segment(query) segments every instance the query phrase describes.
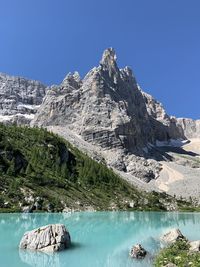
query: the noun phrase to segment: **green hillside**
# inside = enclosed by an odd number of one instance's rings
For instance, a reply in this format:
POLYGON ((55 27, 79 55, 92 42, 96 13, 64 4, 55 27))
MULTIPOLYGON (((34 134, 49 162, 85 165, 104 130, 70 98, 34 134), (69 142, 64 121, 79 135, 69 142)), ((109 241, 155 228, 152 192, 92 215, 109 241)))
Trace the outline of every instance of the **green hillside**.
POLYGON ((98 163, 79 151, 61 138, 43 129, 12 126, 7 126, 0 124, 0 211, 20 211, 24 210, 35 211, 60 211, 69 209, 76 210, 115 210, 119 209, 126 210, 136 209, 143 210, 164 210, 168 208, 186 208, 188 204, 182 201, 178 201, 164 194, 153 193, 149 194, 140 192, 116 175, 102 163, 98 163))

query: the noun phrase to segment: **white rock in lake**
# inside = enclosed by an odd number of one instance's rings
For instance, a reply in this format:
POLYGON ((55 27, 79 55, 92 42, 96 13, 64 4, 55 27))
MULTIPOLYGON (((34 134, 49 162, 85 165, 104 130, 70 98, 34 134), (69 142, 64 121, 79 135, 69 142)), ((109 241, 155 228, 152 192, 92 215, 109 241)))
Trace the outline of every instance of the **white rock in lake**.
POLYGON ((20 245, 19 243, 19 248, 23 249, 36 250, 44 252, 54 252, 63 250, 69 247, 71 242, 70 235, 66 228, 63 224, 52 224, 44 226, 25 233, 21 240, 20 245))
POLYGON ((161 237, 161 241, 165 243, 171 244, 179 240, 186 240, 186 239, 183 235, 179 229, 171 229, 170 231, 165 234, 161 237))

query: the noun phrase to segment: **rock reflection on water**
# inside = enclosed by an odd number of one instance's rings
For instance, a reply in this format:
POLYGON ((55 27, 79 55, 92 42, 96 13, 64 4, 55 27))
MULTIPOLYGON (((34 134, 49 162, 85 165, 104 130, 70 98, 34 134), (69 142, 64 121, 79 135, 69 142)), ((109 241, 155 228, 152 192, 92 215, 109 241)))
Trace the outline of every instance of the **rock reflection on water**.
POLYGON ((22 262, 23 262, 33 267, 60 267, 60 260, 59 253, 45 254, 47 253, 28 251, 19 249, 19 256, 22 262))

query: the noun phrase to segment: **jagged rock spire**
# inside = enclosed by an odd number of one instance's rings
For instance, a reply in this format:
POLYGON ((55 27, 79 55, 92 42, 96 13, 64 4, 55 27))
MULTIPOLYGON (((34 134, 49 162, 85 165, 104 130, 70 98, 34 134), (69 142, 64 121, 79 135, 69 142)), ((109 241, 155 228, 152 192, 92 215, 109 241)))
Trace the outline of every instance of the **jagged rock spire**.
POLYGON ((102 58, 100 62, 101 65, 107 66, 112 65, 116 65, 116 63, 117 57, 114 49, 113 48, 110 48, 106 49, 103 53, 102 58))
POLYGON ((78 72, 76 71, 73 73, 69 72, 65 78, 64 79, 62 83, 63 86, 71 86, 77 89, 78 88, 80 87, 81 83, 81 78, 78 72))
POLYGON ((100 62, 100 66, 103 71, 107 71, 110 77, 116 82, 116 81, 119 76, 119 69, 116 62, 117 58, 115 51, 113 48, 109 48, 105 50, 102 56, 102 58, 100 62))

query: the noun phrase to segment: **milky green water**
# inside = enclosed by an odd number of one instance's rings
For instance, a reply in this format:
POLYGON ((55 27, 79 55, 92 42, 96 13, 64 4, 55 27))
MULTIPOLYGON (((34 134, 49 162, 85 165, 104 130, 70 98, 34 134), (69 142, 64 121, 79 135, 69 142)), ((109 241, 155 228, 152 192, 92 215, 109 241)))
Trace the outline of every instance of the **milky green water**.
POLYGON ((152 266, 152 259, 159 247, 159 236, 172 227, 178 227, 189 239, 193 240, 200 239, 200 214, 196 213, 167 213, 145 212, 82 212, 70 214, 51 214, 47 213, 39 214, 0 214, 0 267, 23 267, 27 266, 44 267, 139 267, 148 267, 152 266), (72 239, 72 247, 66 251, 57 253, 53 255, 24 251, 18 249, 19 242, 24 232, 49 223, 61 223, 65 224, 69 231, 72 239), (149 257, 141 261, 131 259, 128 254, 132 245, 139 242, 149 251, 149 257))

